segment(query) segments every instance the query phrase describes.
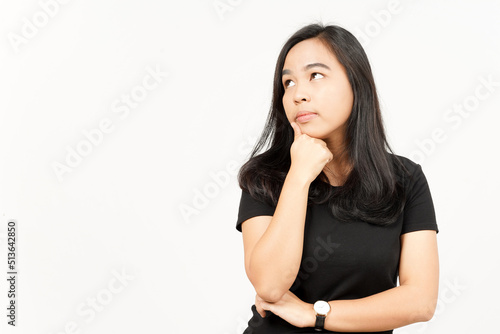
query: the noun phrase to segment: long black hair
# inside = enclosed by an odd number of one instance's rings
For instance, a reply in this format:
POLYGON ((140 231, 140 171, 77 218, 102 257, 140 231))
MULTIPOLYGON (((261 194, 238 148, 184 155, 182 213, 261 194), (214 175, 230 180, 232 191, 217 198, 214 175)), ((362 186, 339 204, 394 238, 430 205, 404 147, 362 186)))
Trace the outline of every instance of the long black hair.
POLYGON ((286 175, 291 167, 290 149, 294 139, 294 132, 286 116, 282 101, 284 90, 282 83, 282 71, 286 57, 290 49, 299 42, 312 38, 317 38, 327 46, 346 70, 349 82, 353 91, 353 107, 347 121, 345 155, 353 166, 343 186, 332 188, 323 170, 309 186, 308 205, 328 203, 334 216, 343 221, 362 221, 379 225, 388 225, 396 221, 403 210, 406 198, 403 173, 409 173, 399 156, 395 155, 387 142, 374 80, 369 62, 363 48, 354 35, 340 26, 315 23, 301 28, 288 39, 282 48, 275 67, 272 101, 265 127, 248 160, 241 168, 237 176, 240 188, 247 191, 256 198, 276 207, 286 175), (270 146, 264 153, 256 154, 270 141, 270 146))

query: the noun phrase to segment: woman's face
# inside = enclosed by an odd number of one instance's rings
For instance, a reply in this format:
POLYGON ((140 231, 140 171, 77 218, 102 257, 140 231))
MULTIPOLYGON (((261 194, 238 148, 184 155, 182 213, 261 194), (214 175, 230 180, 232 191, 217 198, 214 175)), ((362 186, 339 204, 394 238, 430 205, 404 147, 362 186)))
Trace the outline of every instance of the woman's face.
POLYGON ((351 112, 353 104, 353 93, 345 69, 339 62, 334 54, 317 38, 311 38, 298 43, 290 49, 286 57, 283 69, 282 83, 285 90, 282 100, 286 115, 289 122, 297 122, 302 132, 319 139, 324 139, 328 146, 343 144, 345 135, 346 122, 351 112), (298 112, 311 112, 317 114, 308 120, 303 118, 297 118, 298 112))

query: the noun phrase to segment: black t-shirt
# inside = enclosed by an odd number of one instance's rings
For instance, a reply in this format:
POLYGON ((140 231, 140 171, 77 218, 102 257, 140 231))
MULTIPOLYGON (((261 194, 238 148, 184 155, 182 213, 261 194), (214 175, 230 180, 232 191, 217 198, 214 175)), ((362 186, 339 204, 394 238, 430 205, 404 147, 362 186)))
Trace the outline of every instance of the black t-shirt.
MULTIPOLYGON (((330 301, 363 298, 396 287, 401 247, 400 236, 405 233, 421 230, 438 230, 433 203, 428 183, 420 165, 403 156, 398 156, 413 175, 411 182, 405 182, 405 188, 408 195, 404 211, 395 223, 385 227, 362 222, 343 223, 333 216, 327 204, 307 206, 304 232, 303 253, 299 272, 290 290, 300 299, 312 304, 318 300, 330 301)), ((253 313, 244 334, 315 333, 314 328, 297 328, 269 311, 263 319, 257 311, 254 303, 251 308, 253 313)), ((265 215, 272 216, 275 210, 273 206, 256 200, 246 191, 242 190, 236 229, 241 233, 241 224, 249 218, 265 215)), ((391 333, 394 331, 390 330, 377 333, 391 333)), ((325 330, 328 333, 337 333, 325 330)))

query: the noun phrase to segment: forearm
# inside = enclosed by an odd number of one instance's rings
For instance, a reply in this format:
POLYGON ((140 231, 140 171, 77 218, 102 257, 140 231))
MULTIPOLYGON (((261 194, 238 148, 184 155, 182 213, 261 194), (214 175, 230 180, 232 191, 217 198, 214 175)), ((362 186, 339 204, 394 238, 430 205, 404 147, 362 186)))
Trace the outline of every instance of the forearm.
POLYGON ((279 300, 284 293, 291 287, 299 271, 303 248, 304 230, 308 193, 310 184, 299 177, 291 170, 285 179, 274 215, 267 229, 255 246, 250 261, 250 271, 253 284, 259 294, 264 299, 271 302, 279 300))
MULTIPOLYGON (((331 309, 325 320, 325 329, 333 331, 347 332, 358 331, 381 331, 394 329, 417 322, 428 321, 433 315, 437 300, 433 301, 427 300, 423 297, 427 294, 417 287, 408 285, 402 285, 364 298, 349 300, 337 300, 329 301, 331 309)), ((315 319, 314 311, 311 312, 313 316, 309 316, 311 327, 314 327, 315 319)))

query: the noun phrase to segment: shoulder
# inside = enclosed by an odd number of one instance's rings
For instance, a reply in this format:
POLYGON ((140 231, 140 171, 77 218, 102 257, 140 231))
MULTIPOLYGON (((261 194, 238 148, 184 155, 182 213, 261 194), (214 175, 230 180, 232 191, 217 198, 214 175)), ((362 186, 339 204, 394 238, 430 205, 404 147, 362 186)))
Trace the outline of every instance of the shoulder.
POLYGON ((274 203, 272 199, 266 191, 267 190, 255 187, 251 188, 240 187, 241 189, 241 201, 254 203, 258 203, 264 205, 268 207, 274 208, 278 205, 274 203))
POLYGON ((413 197, 417 193, 424 191, 428 186, 427 179, 422 168, 420 164, 404 156, 394 154, 390 154, 393 160, 394 169, 396 174, 399 181, 402 185, 405 191, 408 196, 413 197))
POLYGON ((390 157, 392 158, 394 163, 395 163, 399 162, 403 164, 405 168, 406 168, 411 172, 413 172, 420 167, 420 165, 412 160, 404 156, 395 154, 389 153, 390 157))
POLYGON ((406 195, 405 200, 403 219, 403 225, 401 235, 410 232, 421 230, 434 230, 439 233, 432 196, 428 182, 421 165, 403 156, 394 155, 394 158, 399 160, 408 171, 404 182, 406 195))
POLYGON ((405 156, 389 153, 389 155, 392 159, 393 165, 398 175, 403 181, 406 185, 410 181, 414 179, 416 175, 422 173, 422 169, 421 165, 406 157, 405 156))
POLYGON ((247 189, 241 187, 241 195, 239 208, 237 220, 236 225, 236 229, 240 232, 242 232, 241 224, 248 219, 258 216, 273 216, 276 208, 276 206, 269 203, 264 199, 257 193, 252 193, 247 189))

